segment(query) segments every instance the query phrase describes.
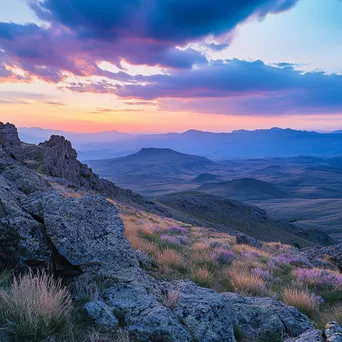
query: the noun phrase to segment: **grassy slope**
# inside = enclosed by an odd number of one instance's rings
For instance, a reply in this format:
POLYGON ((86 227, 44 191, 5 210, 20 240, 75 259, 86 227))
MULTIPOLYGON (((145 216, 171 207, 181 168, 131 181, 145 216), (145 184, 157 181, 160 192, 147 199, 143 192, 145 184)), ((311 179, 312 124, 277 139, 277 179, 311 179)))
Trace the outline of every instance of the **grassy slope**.
POLYGON ((158 198, 157 202, 167 207, 171 210, 173 217, 177 218, 178 220, 208 227, 214 227, 223 232, 233 233, 238 231, 243 232, 264 241, 279 241, 286 244, 295 244, 303 247, 312 245, 314 244, 284 230, 289 227, 287 224, 274 221, 268 218, 264 211, 256 207, 243 204, 239 202, 225 199, 215 196, 207 194, 195 192, 185 192, 168 195, 158 198))
MULTIPOLYGON (((262 248, 258 249, 245 245, 238 245, 232 235, 198 226, 136 210, 132 208, 118 204, 120 208, 121 216, 124 223, 126 236, 134 249, 144 256, 142 266, 154 277, 165 279, 191 279, 200 286, 212 288, 219 292, 235 292, 248 296, 268 296, 281 300, 289 305, 296 306, 299 310, 308 315, 316 322, 318 327, 322 327, 327 321, 332 319, 342 323, 342 277, 333 261, 326 260, 327 264, 326 272, 330 275, 331 279, 320 283, 318 278, 308 282, 299 278, 298 274, 303 271, 320 273, 323 269, 316 269, 297 249, 285 244, 270 242, 265 242, 262 248), (332 282, 334 277, 341 280, 341 284, 332 282), (324 297, 324 303, 320 303, 318 296, 324 297)), ((171 302, 174 298, 165 298, 171 302)))

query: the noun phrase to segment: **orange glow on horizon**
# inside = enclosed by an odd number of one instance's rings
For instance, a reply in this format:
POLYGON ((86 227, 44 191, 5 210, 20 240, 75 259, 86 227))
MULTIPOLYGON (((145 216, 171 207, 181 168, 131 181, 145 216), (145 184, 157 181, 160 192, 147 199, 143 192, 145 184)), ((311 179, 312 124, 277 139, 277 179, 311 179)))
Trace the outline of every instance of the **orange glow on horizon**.
POLYGON ((184 112, 173 112, 159 111, 155 109, 130 112, 123 109, 117 112, 100 114, 93 112, 94 108, 88 110, 66 106, 56 106, 44 104, 21 105, 15 104, 0 104, 0 121, 11 122, 20 127, 37 127, 68 131, 78 133, 86 133, 115 130, 123 132, 138 133, 154 133, 183 132, 190 129, 217 132, 228 132, 238 129, 247 129, 252 130, 256 129, 277 127, 310 130, 331 131, 342 127, 342 116, 336 115, 286 116, 269 117, 207 114, 184 112))

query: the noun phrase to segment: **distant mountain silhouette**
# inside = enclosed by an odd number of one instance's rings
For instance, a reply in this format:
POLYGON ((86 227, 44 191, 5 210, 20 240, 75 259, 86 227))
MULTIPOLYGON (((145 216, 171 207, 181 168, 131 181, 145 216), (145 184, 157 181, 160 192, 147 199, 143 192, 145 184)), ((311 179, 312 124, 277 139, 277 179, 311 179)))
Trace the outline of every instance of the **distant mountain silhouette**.
POLYGON ((123 157, 104 160, 95 160, 87 162, 97 173, 120 184, 128 186, 134 190, 138 190, 144 186, 144 193, 148 195, 148 185, 153 186, 162 186, 166 184, 171 184, 175 182, 181 182, 185 178, 191 179, 200 172, 205 172, 216 168, 216 163, 206 158, 177 152, 171 149, 165 148, 158 149, 156 148, 142 148, 139 152, 123 157))
POLYGON ((208 183, 203 185, 198 188, 198 191, 205 192, 211 194, 217 195, 223 197, 242 201, 251 200, 257 200, 275 198, 281 198, 288 197, 287 192, 280 187, 264 181, 258 180, 254 178, 244 178, 242 179, 236 179, 231 181, 216 183, 208 183))
MULTIPOLYGON (((170 148, 184 153, 204 156, 219 159, 233 158, 286 157, 301 155, 316 156, 336 156, 342 154, 342 134, 320 133, 287 129, 274 128, 251 131, 240 130, 229 133, 220 133, 204 132, 196 130, 190 130, 183 133, 151 134, 128 134, 115 131, 86 134, 77 134, 65 132, 60 133, 72 141, 78 151, 82 160, 91 159, 105 159, 135 152, 146 146, 156 148, 170 148)), ((42 139, 43 130, 35 128, 22 128, 18 130, 23 141, 35 143, 44 140, 52 134, 48 130, 42 139)))

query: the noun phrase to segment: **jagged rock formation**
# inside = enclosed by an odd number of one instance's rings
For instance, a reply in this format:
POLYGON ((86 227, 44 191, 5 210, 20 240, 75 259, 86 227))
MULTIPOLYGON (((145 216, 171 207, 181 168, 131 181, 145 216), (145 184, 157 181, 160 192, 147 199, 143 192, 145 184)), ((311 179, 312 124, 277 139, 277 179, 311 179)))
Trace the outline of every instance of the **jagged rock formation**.
POLYGON ((1 149, 2 149, 6 152, 13 158, 17 158, 21 147, 21 142, 18 136, 17 130, 15 126, 9 123, 4 124, 0 121, 0 143, 1 149))
POLYGON ((10 268, 18 272, 30 268, 51 269, 67 281, 71 288, 97 286, 102 286, 103 290, 96 300, 88 301, 83 310, 99 325, 105 328, 114 329, 119 325, 125 326, 137 341, 164 341, 235 342, 234 325, 238 326, 252 341, 267 336, 295 337, 313 329, 313 324, 308 318, 293 308, 267 298, 246 298, 233 294, 219 294, 212 290, 201 288, 188 281, 160 282, 151 277, 141 268, 134 252, 124 236, 124 228, 116 208, 102 196, 95 195, 78 198, 65 198, 50 185, 51 180, 58 181, 39 174, 34 170, 56 177, 65 177, 76 186, 84 185, 94 190, 98 188, 100 193, 112 191, 111 195, 120 193, 113 183, 101 180, 88 169, 84 174, 85 166, 77 161, 77 156, 69 143, 64 138, 54 137, 39 146, 18 144, 12 125, 1 125, 0 138, 2 150, 0 158, 0 267, 10 268), (170 307, 163 304, 165 296, 172 291, 178 294, 177 301, 170 307), (27 162, 34 157, 35 163, 27 162), (85 176, 89 171, 90 177, 85 176))

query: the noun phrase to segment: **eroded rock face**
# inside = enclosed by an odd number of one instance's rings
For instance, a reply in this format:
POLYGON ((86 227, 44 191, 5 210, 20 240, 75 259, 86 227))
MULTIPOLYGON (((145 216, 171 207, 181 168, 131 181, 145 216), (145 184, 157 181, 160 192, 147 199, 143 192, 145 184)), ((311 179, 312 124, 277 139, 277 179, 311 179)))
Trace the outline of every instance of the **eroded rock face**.
POLYGON ((27 212, 23 209, 22 204, 28 193, 45 189, 48 191, 49 187, 40 177, 10 159, 0 159, 0 266, 9 267, 15 270, 21 270, 28 266, 35 267, 48 267, 51 261, 49 249, 43 231, 43 227, 41 223, 36 220, 27 212))
POLYGON ((9 123, 3 124, 5 123, 0 122, 0 144, 3 150, 7 152, 10 157, 15 158, 15 159, 19 157, 21 148, 21 142, 19 138, 17 130, 15 126, 9 123))
POLYGON ((88 167, 77 160, 77 153, 75 149, 73 149, 71 143, 63 137, 54 135, 46 142, 39 144, 39 148, 43 149, 43 153, 42 168, 44 172, 51 176, 65 179, 76 185, 81 186, 85 185, 90 182, 94 183, 94 182, 98 181, 98 177, 94 174, 91 171, 88 167))
MULTIPOLYGON (((90 278, 108 279, 129 282, 139 279, 142 273, 132 248, 124 236, 124 227, 116 208, 103 197, 99 196, 87 196, 79 199, 71 198, 66 198, 59 194, 52 192, 47 193, 35 193, 28 196, 22 205, 26 211, 43 222, 46 235, 55 248, 59 256, 65 259, 81 273, 86 275, 90 278)), ((59 271, 63 274, 63 263, 59 271)))
POLYGON ((305 332, 314 328, 312 321, 293 307, 289 307, 282 303, 269 298, 249 297, 242 297, 233 293, 223 293, 224 297, 230 302, 230 306, 233 314, 235 324, 247 339, 264 341, 271 340, 283 340, 289 337, 296 337, 305 332))

